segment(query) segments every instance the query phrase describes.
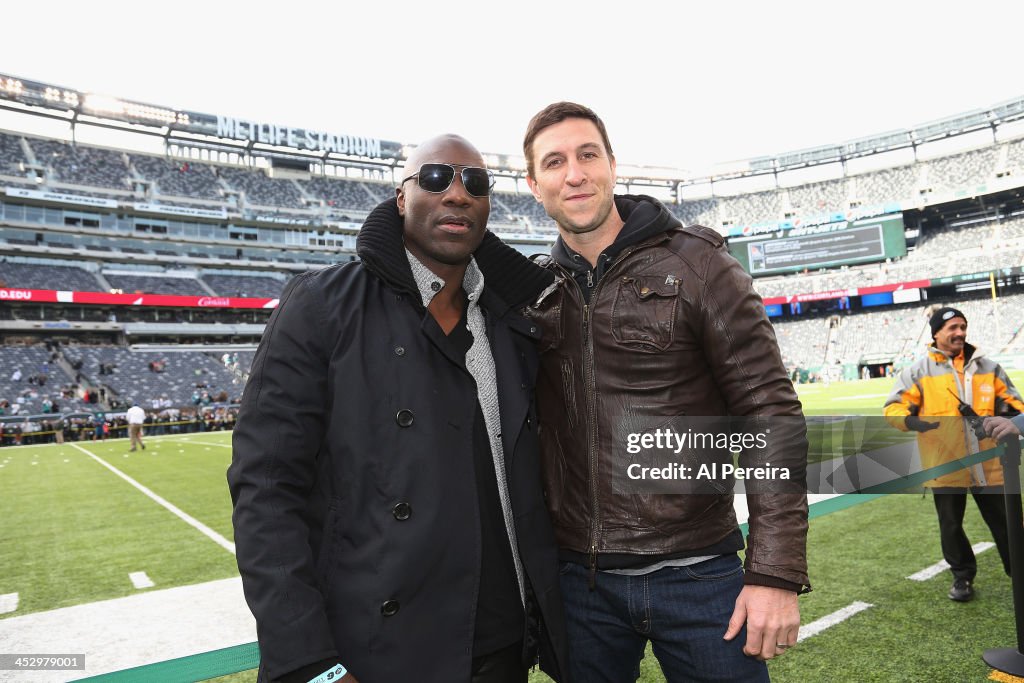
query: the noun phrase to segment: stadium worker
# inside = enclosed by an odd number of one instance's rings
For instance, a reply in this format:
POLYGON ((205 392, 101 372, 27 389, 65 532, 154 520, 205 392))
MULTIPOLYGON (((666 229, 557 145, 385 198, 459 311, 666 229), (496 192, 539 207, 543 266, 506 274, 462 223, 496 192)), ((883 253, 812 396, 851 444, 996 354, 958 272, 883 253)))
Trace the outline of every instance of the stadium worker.
MULTIPOLYGON (((542 110, 529 123, 524 142, 529 187, 560 231, 546 269, 558 277, 528 305, 527 314, 542 327, 541 367, 537 385, 546 496, 562 558, 560 573, 570 644, 570 671, 575 681, 635 681, 648 640, 668 681, 767 681, 766 662, 796 643, 799 625, 798 594, 809 589, 806 562, 807 503, 804 479, 807 447, 800 403, 784 368, 773 329, 750 277, 729 254, 719 233, 700 227, 685 227, 659 202, 647 196, 615 195, 616 163, 603 121, 588 107, 561 101, 542 110), (730 491, 717 494, 624 495, 613 491, 613 474, 623 460, 614 438, 620 419, 628 413, 650 416, 786 416, 801 427, 777 462, 791 467, 796 492, 749 496, 750 520, 745 573, 737 554, 744 546, 730 491)), ((505 257, 498 242, 487 242, 476 257, 488 264, 505 257)))
MULTIPOLYGON (((979 439, 970 420, 961 417, 964 405, 983 418, 997 413, 1024 410, 1024 403, 1002 367, 966 341, 968 323, 964 314, 955 308, 943 307, 933 312, 929 322, 934 343, 926 355, 902 371, 885 405, 884 414, 891 424, 901 430, 917 432, 922 468, 928 469, 995 446, 991 439, 979 439)), ((939 524, 942 553, 951 570, 954 580, 948 595, 954 601, 966 602, 974 597, 974 581, 977 571, 976 558, 963 527, 967 493, 971 493, 992 535, 1007 575, 1010 571, 1006 515, 1002 494, 1003 472, 997 457, 941 476, 924 484, 932 491, 939 524)), ((997 420, 981 420, 990 423, 1000 437, 1008 434, 1006 426, 997 420)))
POLYGON ((239 566, 246 598, 256 619, 261 656, 261 680, 305 681, 347 670, 341 680, 368 683, 523 683, 534 659, 558 681, 567 658, 556 548, 542 494, 534 394, 537 327, 515 312, 529 299, 530 277, 512 280, 481 271, 471 256, 486 232, 493 178, 476 149, 459 136, 441 136, 418 146, 410 157, 396 197, 376 207, 363 224, 356 247, 361 261, 305 273, 291 280, 268 323, 243 394, 228 475, 239 566))
POLYGON ((130 440, 130 451, 135 451, 138 447, 145 451, 145 445, 142 440, 143 428, 146 416, 145 412, 138 404, 138 402, 133 401, 131 406, 126 412, 127 429, 130 440))

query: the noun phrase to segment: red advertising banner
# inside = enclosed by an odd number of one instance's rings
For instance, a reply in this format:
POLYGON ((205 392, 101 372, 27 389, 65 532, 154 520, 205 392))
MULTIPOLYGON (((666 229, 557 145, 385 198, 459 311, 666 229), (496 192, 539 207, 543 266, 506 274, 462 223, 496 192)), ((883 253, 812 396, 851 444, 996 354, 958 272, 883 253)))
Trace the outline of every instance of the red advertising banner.
POLYGON ((0 302, 85 304, 94 305, 182 307, 209 308, 271 309, 276 307, 279 300, 275 298, 256 298, 193 296, 148 294, 116 294, 112 293, 0 288, 0 302))

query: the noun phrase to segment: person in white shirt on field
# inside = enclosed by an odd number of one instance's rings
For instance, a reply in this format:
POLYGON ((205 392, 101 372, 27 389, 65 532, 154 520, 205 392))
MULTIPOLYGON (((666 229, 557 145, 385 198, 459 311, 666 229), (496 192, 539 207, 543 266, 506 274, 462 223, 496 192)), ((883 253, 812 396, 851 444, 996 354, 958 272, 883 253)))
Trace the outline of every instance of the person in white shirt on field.
POLYGON ((142 440, 142 430, 146 415, 144 410, 139 406, 137 402, 133 402, 132 406, 126 411, 126 417, 128 424, 128 430, 131 446, 129 451, 134 451, 139 447, 145 451, 145 446, 142 440))

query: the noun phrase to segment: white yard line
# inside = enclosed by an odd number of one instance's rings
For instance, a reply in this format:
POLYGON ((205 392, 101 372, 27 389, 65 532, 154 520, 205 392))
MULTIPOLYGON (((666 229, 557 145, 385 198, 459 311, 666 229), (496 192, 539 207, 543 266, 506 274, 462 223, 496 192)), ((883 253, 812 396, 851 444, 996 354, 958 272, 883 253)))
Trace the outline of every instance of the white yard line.
POLYGON ((76 444, 69 444, 73 447, 83 452, 120 477, 151 499, 165 508, 229 552, 235 554, 235 544, 229 541, 223 536, 177 507, 151 490, 89 451, 76 444))
POLYGON ((139 572, 135 572, 129 573, 129 578, 136 589, 140 589, 154 587, 155 583, 150 579, 146 573, 141 571, 139 572))
POLYGON ((834 612, 810 623, 800 627, 797 641, 799 642, 818 634, 827 629, 847 619, 856 614, 873 606, 872 604, 856 601, 850 605, 834 612))
POLYGON ((221 443, 208 442, 191 440, 187 439, 183 439, 179 437, 178 439, 170 439, 169 441, 177 443, 184 443, 198 445, 215 446, 219 447, 232 448, 232 444, 230 443, 225 444, 221 443))
POLYGON ((890 395, 887 393, 877 393, 875 394, 861 394, 846 396, 836 397, 830 400, 838 401, 855 400, 874 398, 884 398, 890 395))
POLYGON ((193 585, 145 591, 126 597, 0 619, 0 650, 12 653, 72 653, 85 655, 85 671, 68 671, 0 672, 3 681, 40 683, 81 678, 252 642, 256 640, 255 623, 243 597, 240 577, 193 585))
POLYGON ((0 595, 0 614, 3 614, 13 612, 17 609, 19 602, 19 595, 16 591, 15 593, 4 594, 0 595))
MULTIPOLYGON (((926 581, 943 572, 944 570, 949 569, 950 565, 944 560, 939 562, 906 577, 908 579, 916 581, 926 581)), ((976 555, 995 547, 995 544, 991 542, 978 542, 971 547, 976 555)))

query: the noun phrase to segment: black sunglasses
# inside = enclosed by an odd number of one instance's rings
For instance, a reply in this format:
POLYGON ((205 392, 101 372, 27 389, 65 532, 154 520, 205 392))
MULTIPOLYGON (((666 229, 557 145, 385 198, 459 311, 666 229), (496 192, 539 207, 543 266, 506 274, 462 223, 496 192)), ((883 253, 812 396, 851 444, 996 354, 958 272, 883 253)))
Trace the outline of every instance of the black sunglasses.
MULTIPOLYGON (((448 190, 454 180, 457 165, 435 163, 426 163, 421 166, 419 172, 402 179, 402 184, 411 179, 417 178, 418 186, 425 191, 433 193, 442 193, 448 190)), ((489 196, 495 182, 492 172, 481 167, 462 166, 460 173, 463 185, 468 193, 472 196, 481 198, 489 196)))

